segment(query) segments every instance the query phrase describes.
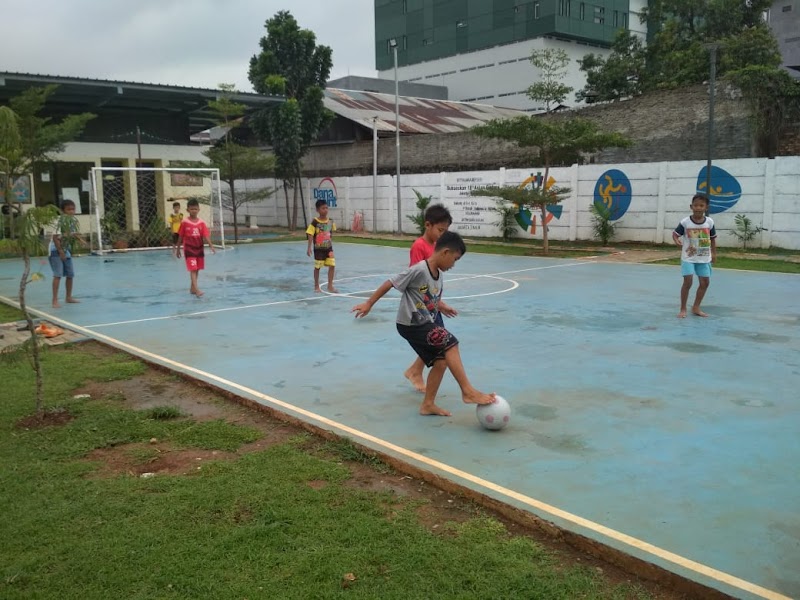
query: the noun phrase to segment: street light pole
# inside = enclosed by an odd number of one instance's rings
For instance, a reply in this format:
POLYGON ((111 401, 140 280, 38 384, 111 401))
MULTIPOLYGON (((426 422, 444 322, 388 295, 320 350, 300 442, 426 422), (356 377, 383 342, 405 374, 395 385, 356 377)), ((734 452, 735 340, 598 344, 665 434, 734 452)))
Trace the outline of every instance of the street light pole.
POLYGON ((714 136, 715 132, 714 127, 715 91, 716 69, 716 62, 718 43, 710 43, 706 45, 710 52, 709 102, 708 147, 707 161, 706 184, 706 194, 710 201, 712 192, 711 183, 712 160, 714 147, 714 136))
POLYGON ((395 88, 395 105, 396 145, 396 184, 397 188, 396 192, 397 198, 397 232, 402 234, 401 197, 400 168, 400 124, 399 101, 398 59, 397 39, 391 39, 390 44, 393 49, 395 88))
POLYGON ((372 231, 373 234, 377 232, 377 172, 378 168, 377 161, 377 147, 378 142, 377 127, 377 116, 373 116, 373 121, 373 208, 372 231))

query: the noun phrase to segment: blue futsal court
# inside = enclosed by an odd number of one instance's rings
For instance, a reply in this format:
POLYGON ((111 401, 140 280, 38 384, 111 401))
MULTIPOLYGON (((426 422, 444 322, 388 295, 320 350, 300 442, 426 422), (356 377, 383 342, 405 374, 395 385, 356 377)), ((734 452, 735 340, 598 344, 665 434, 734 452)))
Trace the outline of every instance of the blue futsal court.
MULTIPOLYGON (((452 418, 418 416, 420 398, 401 374, 414 357, 393 326, 398 297, 391 291, 365 319, 356 321, 349 310, 408 262, 408 249, 336 244, 338 295, 313 293, 312 263, 302 242, 245 245, 209 256, 199 282, 206 295, 199 300, 188 293, 189 279, 182 263, 166 252, 137 252, 76 259, 75 294, 83 303, 50 310, 49 266, 40 266, 48 280, 29 285, 29 304, 49 318, 144 357, 331 430, 517 508, 739 598, 800 598, 800 287, 797 275, 716 270, 703 307, 712 317, 678 320, 679 267, 468 254, 445 277, 444 298, 461 313, 447 324, 459 339, 467 373, 477 388, 506 396, 514 410, 509 428, 497 433, 480 429, 474 407, 464 405, 452 376, 446 376, 437 402, 454 414, 452 418)), ((0 295, 8 299, 17 294, 20 261, 0 260, 0 295)))

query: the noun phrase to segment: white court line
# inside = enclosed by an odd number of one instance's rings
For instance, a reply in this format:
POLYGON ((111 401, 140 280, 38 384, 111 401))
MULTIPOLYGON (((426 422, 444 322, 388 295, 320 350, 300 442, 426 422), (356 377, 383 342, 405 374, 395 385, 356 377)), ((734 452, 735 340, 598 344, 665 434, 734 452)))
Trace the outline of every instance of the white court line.
MULTIPOLYGON (((584 518, 441 462, 427 457, 372 435, 218 376, 167 358, 58 318, 36 309, 28 309, 32 313, 119 349, 157 363, 237 391, 278 408, 283 409, 377 446, 446 473, 539 511, 595 533, 634 549, 718 582, 769 600, 793 600, 787 596, 674 553, 639 539, 584 518)), ((0 295, 0 300, 19 309, 19 303, 0 295)))
MULTIPOLYGON (((171 315, 94 324, 83 326, 89 329, 139 323, 199 316, 210 314, 287 304, 316 300, 328 297, 354 297, 353 294, 361 294, 374 291, 373 289, 340 294, 325 292, 321 295, 297 299, 255 304, 235 307, 231 307, 171 315)), ((475 275, 468 277, 448 279, 448 281, 458 281, 483 277, 494 278, 499 275, 564 267, 578 266, 591 263, 569 263, 565 264, 552 265, 491 274, 475 275)), ((451 297, 451 299, 459 299, 492 295, 509 291, 517 288, 519 284, 511 279, 513 283, 512 287, 506 290, 470 296, 451 297)), ((356 277, 337 279, 336 282, 351 279, 371 277, 371 275, 365 275, 356 277)))

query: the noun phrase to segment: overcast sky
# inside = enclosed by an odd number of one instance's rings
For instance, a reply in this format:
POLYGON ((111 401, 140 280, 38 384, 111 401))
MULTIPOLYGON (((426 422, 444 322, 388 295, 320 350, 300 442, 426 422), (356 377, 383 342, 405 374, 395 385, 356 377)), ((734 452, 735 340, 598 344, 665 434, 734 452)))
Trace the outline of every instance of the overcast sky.
POLYGON ((313 30, 318 42, 333 49, 332 78, 351 75, 375 76, 374 59, 374 0, 136 0, 132 2, 124 0, 0 0, 0 14, 7 14, 0 37, 0 71, 83 77, 197 87, 216 88, 219 83, 234 83, 240 91, 253 91, 246 76, 250 58, 259 51, 259 41, 265 34, 264 22, 280 10, 289 10, 302 28, 313 30))

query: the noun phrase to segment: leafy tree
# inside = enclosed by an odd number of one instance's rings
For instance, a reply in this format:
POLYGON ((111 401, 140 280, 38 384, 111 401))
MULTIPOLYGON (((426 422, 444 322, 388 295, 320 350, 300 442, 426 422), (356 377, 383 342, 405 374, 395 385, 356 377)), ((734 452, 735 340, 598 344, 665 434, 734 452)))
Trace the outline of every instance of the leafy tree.
MULTIPOLYGON (((332 66, 332 52, 330 47, 316 44, 316 36, 312 31, 300 28, 289 11, 280 11, 264 25, 268 34, 260 39, 260 53, 251 57, 248 77, 257 93, 287 96, 287 102, 257 111, 251 121, 254 131, 271 146, 276 157, 276 175, 284 181, 289 229, 295 229, 297 222, 297 192, 299 188, 300 162, 312 143, 333 118, 332 113, 323 107, 324 88, 332 66), (295 187, 293 213, 289 213, 288 187, 295 187)), ((303 202, 304 221, 307 225, 305 206, 303 202)))
POLYGON ((645 71, 645 48, 640 38, 626 29, 619 29, 612 40, 611 53, 607 58, 594 54, 588 54, 579 60, 580 69, 586 73, 586 86, 576 93, 576 100, 589 103, 613 100, 637 95, 641 92, 645 71))
POLYGON ((546 111, 551 111, 551 104, 563 104, 573 88, 562 83, 566 75, 569 59, 568 54, 563 49, 552 49, 537 50, 533 51, 530 57, 530 63, 541 72, 540 80, 532 84, 527 91, 528 97, 535 101, 544 102, 546 111))
POLYGON ((220 142, 202 153, 209 159, 211 166, 219 169, 220 179, 228 184, 228 190, 222 191, 222 202, 224 207, 232 212, 234 224, 234 239, 238 244, 238 221, 237 212, 240 207, 253 202, 264 200, 272 194, 272 190, 264 188, 255 190, 236 191, 236 181, 265 177, 275 171, 275 161, 273 156, 265 154, 259 149, 242 145, 236 142, 232 133, 245 111, 245 105, 233 101, 231 97, 236 91, 232 84, 220 84, 221 95, 219 99, 208 103, 209 108, 217 115, 217 125, 226 129, 224 137, 220 142))
POLYGON ((607 246, 609 241, 613 238, 616 233, 616 226, 622 221, 612 222, 612 208, 602 203, 594 202, 590 206, 590 210, 592 217, 592 225, 594 237, 600 239, 603 246, 607 246))
POLYGON ((729 74, 730 80, 742 91, 744 99, 748 103, 751 120, 755 130, 759 154, 763 156, 774 157, 776 153, 781 134, 785 131, 788 125, 800 117, 800 83, 782 69, 762 66, 749 66, 729 74))
MULTIPOLYGON (((8 108, 16 117, 17 138, 0 135, 0 153, 8 162, 7 185, 21 176, 32 172, 35 163, 52 161, 53 154, 63 151, 65 144, 79 136, 87 124, 95 115, 88 113, 67 116, 58 123, 54 123, 48 118, 39 115, 47 100, 57 89, 56 84, 42 87, 33 87, 10 99, 8 108)), ((13 218, 10 194, 6 193, 5 200, 9 207, 9 217, 13 218)), ((11 228, 13 236, 16 230, 12 220, 11 228)), ((7 111, 3 120, 8 121, 7 111)))
POLYGON ((708 52, 705 45, 711 42, 720 43, 720 57, 725 57, 731 51, 730 57, 721 59, 717 75, 723 77, 727 71, 757 64, 776 66, 781 62, 776 40, 761 16, 772 5, 771 0, 705 0, 700 2, 689 0, 657 0, 649 3, 643 14, 651 34, 648 44, 648 89, 659 87, 678 87, 701 83, 708 79, 708 52), (747 53, 732 51, 738 46, 744 44, 748 49, 747 53))

